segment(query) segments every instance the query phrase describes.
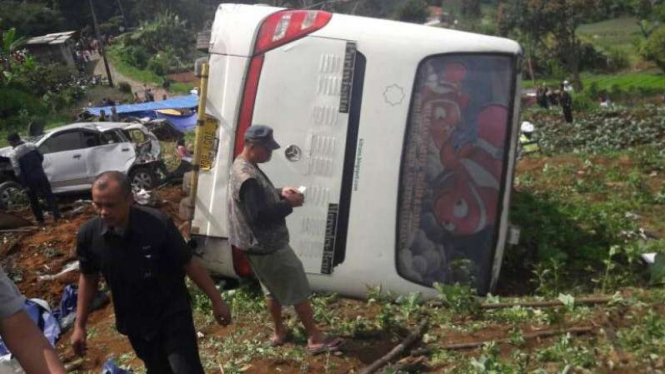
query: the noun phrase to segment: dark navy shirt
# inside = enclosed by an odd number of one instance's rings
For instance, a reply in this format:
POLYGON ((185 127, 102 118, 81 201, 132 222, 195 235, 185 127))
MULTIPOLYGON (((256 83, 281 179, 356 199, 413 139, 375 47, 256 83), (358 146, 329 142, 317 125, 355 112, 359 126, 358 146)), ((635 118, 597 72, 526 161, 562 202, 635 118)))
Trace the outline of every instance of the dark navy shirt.
POLYGON ((127 225, 119 235, 117 230, 108 228, 99 217, 93 218, 81 227, 77 239, 77 250, 82 274, 102 273, 111 291, 116 317, 116 327, 122 334, 150 339, 156 335, 166 318, 178 312, 191 311, 189 296, 185 282, 185 266, 190 260, 193 254, 171 219, 158 211, 148 208, 131 206, 127 225))

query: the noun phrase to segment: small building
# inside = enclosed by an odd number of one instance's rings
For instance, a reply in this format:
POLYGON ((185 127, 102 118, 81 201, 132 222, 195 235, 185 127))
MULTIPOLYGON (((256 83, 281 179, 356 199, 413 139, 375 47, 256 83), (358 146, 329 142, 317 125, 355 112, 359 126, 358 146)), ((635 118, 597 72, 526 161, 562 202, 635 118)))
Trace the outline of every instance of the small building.
POLYGON ((54 33, 31 38, 26 43, 25 47, 37 60, 48 63, 53 62, 65 64, 72 67, 77 66, 74 59, 75 47, 75 39, 76 31, 68 31, 66 32, 54 33))

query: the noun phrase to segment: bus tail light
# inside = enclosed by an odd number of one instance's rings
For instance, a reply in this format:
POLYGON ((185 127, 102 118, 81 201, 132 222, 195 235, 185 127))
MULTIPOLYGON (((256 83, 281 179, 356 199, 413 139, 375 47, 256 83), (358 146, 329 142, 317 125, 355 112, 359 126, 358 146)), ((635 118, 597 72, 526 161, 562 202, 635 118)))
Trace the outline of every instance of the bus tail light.
POLYGON ((259 32, 256 43, 254 53, 259 54, 296 40, 322 28, 328 24, 332 17, 331 13, 322 11, 304 10, 283 10, 275 13, 269 16, 263 23, 259 32))

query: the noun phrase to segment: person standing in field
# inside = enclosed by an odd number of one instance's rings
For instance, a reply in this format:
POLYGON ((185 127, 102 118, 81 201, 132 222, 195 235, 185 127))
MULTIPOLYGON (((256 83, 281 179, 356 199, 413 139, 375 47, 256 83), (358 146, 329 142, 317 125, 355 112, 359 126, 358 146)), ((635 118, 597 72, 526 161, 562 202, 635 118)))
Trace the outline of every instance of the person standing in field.
POLYGON ((311 293, 308 281, 302 263, 289 244, 289 234, 285 219, 294 209, 303 205, 304 195, 293 187, 276 189, 258 165, 269 161, 274 150, 280 147, 273 137, 273 131, 270 127, 262 125, 253 125, 247 129, 244 135, 245 144, 242 152, 235 160, 231 169, 227 200, 229 208, 229 243, 246 253, 253 271, 265 292, 269 312, 274 324, 274 332, 270 340, 271 345, 276 346, 284 344, 290 336, 283 322, 282 313, 282 306, 293 306, 307 333, 307 351, 312 354, 339 350, 342 343, 340 338, 327 336, 320 331, 315 322, 311 305, 308 299, 311 293))

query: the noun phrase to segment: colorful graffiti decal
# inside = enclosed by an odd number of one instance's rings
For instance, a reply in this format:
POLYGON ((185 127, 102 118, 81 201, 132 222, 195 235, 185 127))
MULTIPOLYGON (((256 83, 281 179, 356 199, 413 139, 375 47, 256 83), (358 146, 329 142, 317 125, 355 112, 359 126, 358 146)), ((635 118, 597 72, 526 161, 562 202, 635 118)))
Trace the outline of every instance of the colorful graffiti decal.
POLYGON ((424 62, 419 69, 407 131, 405 153, 402 168, 399 213, 397 267, 400 274, 411 281, 427 285, 437 282, 446 283, 460 282, 482 287, 488 278, 491 266, 504 166, 507 149, 507 130, 511 92, 512 64, 510 58, 502 56, 469 55, 437 57, 424 62))

